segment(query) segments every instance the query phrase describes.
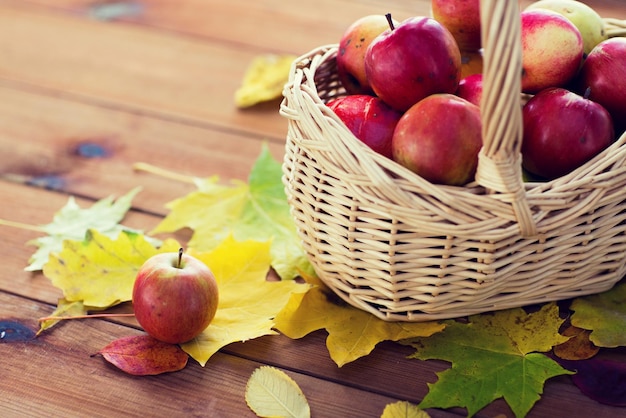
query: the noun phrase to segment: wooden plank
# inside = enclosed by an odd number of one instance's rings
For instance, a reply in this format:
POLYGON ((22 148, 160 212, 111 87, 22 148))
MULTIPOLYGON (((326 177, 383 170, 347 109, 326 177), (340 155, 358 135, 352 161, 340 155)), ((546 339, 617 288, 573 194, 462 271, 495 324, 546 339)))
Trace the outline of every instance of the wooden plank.
POLYGON ((266 141, 257 135, 239 134, 201 125, 187 124, 74 101, 0 86, 0 156, 0 174, 17 174, 19 180, 34 182, 73 194, 99 199, 111 195, 119 195, 140 185, 143 191, 136 197, 136 207, 154 213, 166 214, 165 204, 194 190, 196 186, 132 170, 135 162, 146 162, 180 174, 204 178, 218 175, 224 183, 234 179, 246 180, 254 162, 261 152, 262 144, 266 142, 276 161, 282 161, 284 150, 283 140, 266 141))
MULTIPOLYGON (((173 2, 164 0, 152 1, 119 2, 114 5, 86 0, 31 0, 36 4, 93 18, 109 19, 187 33, 228 43, 233 42, 260 50, 286 52, 300 54, 325 43, 337 42, 344 29, 353 21, 368 14, 382 14, 390 12, 400 20, 415 15, 430 15, 430 0, 417 0, 409 3, 402 0, 385 1, 381 0, 356 1, 344 0, 322 0, 306 2, 286 2, 278 0, 267 0, 252 2, 236 0, 225 3, 203 0, 188 0, 183 7, 173 2), (240 12, 245 6, 246 14, 240 12)), ((626 19, 622 0, 585 0, 584 2, 595 9, 601 16, 626 19)), ((519 0, 521 9, 535 0, 519 0)))
POLYGON ((21 6, 10 7, 0 3, 0 48, 3 58, 0 62, 0 83, 5 85, 34 86, 52 94, 64 94, 84 100, 128 110, 132 113, 155 113, 166 117, 239 130, 261 136, 284 137, 286 122, 278 115, 276 103, 265 109, 248 112, 235 109, 233 96, 255 52, 207 42, 171 33, 161 33, 137 26, 115 25, 57 14, 40 13, 21 6))
POLYGON ((190 0, 182 7, 176 2, 162 0, 156 1, 120 2, 116 3, 118 15, 110 4, 94 2, 90 0, 39 0, 31 2, 93 18, 111 16, 113 20, 127 22, 206 37, 212 41, 225 42, 239 48, 251 48, 261 51, 286 52, 300 54, 321 45, 337 42, 348 25, 358 18, 370 14, 383 14, 391 11, 399 21, 414 14, 428 15, 431 3, 425 0, 408 3, 398 0, 392 2, 374 1, 327 0, 288 2, 277 0, 266 0, 258 1, 236 0, 225 2, 206 0, 190 0))
MULTIPOLYGON (((34 340, 0 344, 0 351, 3 361, 0 391, 3 395, 1 408, 4 416, 21 417, 49 417, 52 410, 56 416, 72 417, 149 416, 250 417, 256 416, 245 404, 244 395, 247 379, 260 364, 254 361, 219 353, 214 356, 204 369, 192 361, 183 371, 152 377, 134 377, 119 371, 94 354, 114 339, 140 333, 127 327, 100 320, 69 321, 51 332, 34 340)), ((323 382, 318 378, 294 372, 287 371, 307 395, 314 416, 373 416, 396 399, 330 382, 323 382)), ((32 329, 36 326, 31 318, 49 313, 48 306, 0 292, 0 318, 18 322, 32 329)), ((434 416, 452 416, 448 412, 434 416)))
MULTIPOLYGON (((282 367, 290 369, 312 370, 330 381, 341 380, 364 390, 372 390, 387 396, 395 396, 418 404, 428 391, 427 383, 435 383, 437 379, 435 374, 448 368, 449 364, 442 361, 423 361, 405 358, 414 351, 390 342, 382 343, 366 357, 359 359, 340 368, 335 367, 325 350, 319 350, 325 343, 326 333, 321 331, 308 335, 305 339, 295 341, 285 338, 263 338, 256 341, 254 345, 240 344, 228 346, 226 352, 239 355, 247 358, 259 352, 267 353, 262 360, 270 364, 278 363, 282 367)), ((608 418, 616 417, 623 413, 623 409, 600 404, 585 396, 574 386, 568 376, 559 376, 546 381, 544 392, 527 417, 563 417, 590 416, 608 418)), ((498 399, 479 412, 476 417, 515 416, 503 399, 498 399)), ((625 351, 606 350, 599 357, 624 359, 625 351)), ((449 411, 464 415, 464 410, 454 407, 449 411)))
MULTIPOLYGON (((332 362, 325 347, 326 333, 319 331, 297 341, 281 336, 269 336, 225 347, 221 353, 260 363, 273 365, 305 375, 309 374, 318 379, 335 382, 363 391, 375 393, 381 396, 419 403, 428 390, 427 383, 436 381, 435 373, 449 367, 445 362, 410 360, 405 359, 413 350, 393 343, 381 343, 370 355, 339 368, 332 362)), ((47 308, 36 311, 29 310, 26 319, 32 321, 48 313, 61 295, 41 273, 26 273, 23 269, 33 248, 23 246, 28 240, 40 236, 35 232, 9 229, 0 227, 0 236, 4 237, 0 245, 0 252, 6 254, 3 269, 0 273, 0 290, 45 303, 47 308)), ((53 212, 66 201, 65 195, 48 191, 35 189, 22 185, 0 182, 0 193, 12 196, 6 205, 0 206, 0 217, 13 216, 13 220, 38 224, 49 222, 53 212)), ((547 382, 541 401, 536 405, 529 417, 556 416, 561 412, 574 416, 582 411, 608 417, 616 416, 620 409, 600 405, 580 394, 567 377, 558 377, 547 382)), ((144 228, 153 224, 155 217, 143 213, 131 212, 125 223, 135 228, 144 228)), ((499 400, 487 407, 477 417, 491 417, 501 414, 511 416, 510 410, 503 400, 499 400)), ((73 334, 91 333, 92 320, 72 323, 73 334)), ((101 340, 90 342, 82 340, 65 346, 68 351, 73 345, 102 344, 101 340)), ((206 367, 222 367, 222 357, 218 356, 206 367)), ((45 334, 54 339, 58 338, 56 334, 68 325, 64 325, 45 334)), ((122 321, 132 327, 139 328, 133 319, 122 321)), ((451 414, 464 414, 459 409, 445 412, 451 414)), ((86 205, 87 201, 79 199, 79 204, 86 205)), ((231 363, 235 360, 229 360, 228 367, 235 367, 231 363)), ((91 335, 80 338, 92 339, 91 335)))

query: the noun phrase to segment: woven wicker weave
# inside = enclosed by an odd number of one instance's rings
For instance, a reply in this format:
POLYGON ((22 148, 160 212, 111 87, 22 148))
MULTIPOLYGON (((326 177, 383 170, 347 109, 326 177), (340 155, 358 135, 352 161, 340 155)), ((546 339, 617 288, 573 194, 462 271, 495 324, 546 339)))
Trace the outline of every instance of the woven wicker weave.
POLYGON ((336 44, 315 49, 294 62, 280 113, 289 120, 283 172, 287 195, 303 244, 319 277, 347 302, 386 320, 422 321, 454 317, 601 292, 611 288, 626 272, 626 160, 626 135, 591 161, 566 176, 544 183, 523 183, 519 150, 521 138, 520 82, 521 66, 519 15, 517 1, 481 1, 484 52, 483 141, 476 181, 464 187, 434 185, 378 154, 357 140, 324 103, 329 99, 344 93, 335 74, 336 44))

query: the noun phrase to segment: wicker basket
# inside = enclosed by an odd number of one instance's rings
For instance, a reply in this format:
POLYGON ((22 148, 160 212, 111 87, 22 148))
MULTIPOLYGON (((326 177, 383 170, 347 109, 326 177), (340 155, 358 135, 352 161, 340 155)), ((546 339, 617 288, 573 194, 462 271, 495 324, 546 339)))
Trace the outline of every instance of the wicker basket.
MULTIPOLYGON (((435 185, 374 152, 355 138, 324 102, 344 93, 335 74, 337 45, 322 46, 295 61, 285 91, 280 113, 289 120, 283 177, 292 213, 305 249, 319 277, 344 300, 383 319, 394 321, 422 321, 449 318, 602 292, 612 287, 626 272, 626 146, 626 135, 591 161, 566 176, 544 183, 523 183, 519 150, 522 133, 520 94, 521 55, 518 2, 483 0, 481 6, 484 51, 483 142, 476 180, 465 187, 435 185)), ((621 30, 616 23, 614 34, 621 30)))

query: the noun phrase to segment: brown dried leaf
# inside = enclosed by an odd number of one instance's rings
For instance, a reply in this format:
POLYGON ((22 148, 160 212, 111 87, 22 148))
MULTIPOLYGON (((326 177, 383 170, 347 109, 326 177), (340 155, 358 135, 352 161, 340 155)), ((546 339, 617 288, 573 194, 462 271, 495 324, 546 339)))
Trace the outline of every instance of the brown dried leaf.
POLYGON ((562 334, 571 338, 565 342, 554 347, 554 354, 561 359, 570 360, 583 360, 588 359, 594 356, 598 353, 599 349, 589 338, 591 331, 583 329, 571 325, 563 330, 562 334))
POLYGON ((109 362, 127 373, 140 376, 147 375, 154 375, 181 370, 186 366, 188 359, 188 355, 177 345, 161 342, 148 335, 139 335, 120 338, 112 342, 98 352, 109 362))

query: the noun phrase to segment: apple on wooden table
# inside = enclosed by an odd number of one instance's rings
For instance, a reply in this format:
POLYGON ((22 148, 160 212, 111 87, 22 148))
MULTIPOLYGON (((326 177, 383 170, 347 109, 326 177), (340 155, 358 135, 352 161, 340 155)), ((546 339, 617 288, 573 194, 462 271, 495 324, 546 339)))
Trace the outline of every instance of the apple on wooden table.
POLYGON ((543 90, 528 101, 523 108, 523 137, 521 150, 524 168, 529 172, 549 180, 565 175, 588 161, 611 144, 614 139, 613 123, 608 111, 599 104, 568 90, 554 87, 543 90))
POLYGON ((137 274, 133 289, 132 300, 136 319, 148 334, 160 341, 175 344, 187 342, 201 333, 213 319, 218 307, 218 286, 214 276, 208 266, 196 258, 183 253, 182 249, 177 253, 162 253, 152 256, 142 265, 137 274))

